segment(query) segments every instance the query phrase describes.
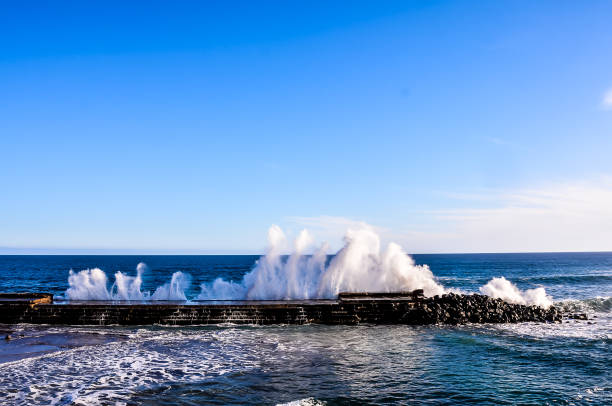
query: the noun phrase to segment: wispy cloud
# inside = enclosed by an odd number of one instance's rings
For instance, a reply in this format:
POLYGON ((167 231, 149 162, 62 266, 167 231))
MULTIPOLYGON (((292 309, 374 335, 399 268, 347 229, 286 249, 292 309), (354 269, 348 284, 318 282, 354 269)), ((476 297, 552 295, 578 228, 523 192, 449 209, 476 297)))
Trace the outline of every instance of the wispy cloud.
POLYGON ((601 107, 606 110, 612 110, 612 87, 605 92, 601 102, 601 107))
POLYGON ((487 136, 483 138, 485 139, 484 140, 490 143, 503 146, 513 146, 513 144, 505 140, 498 137, 487 136))
MULTIPOLYGON (((375 227, 384 242, 394 241, 399 243, 409 252, 523 252, 546 251, 612 251, 612 179, 605 178, 594 182, 579 182, 547 185, 543 187, 509 191, 491 191, 487 193, 464 195, 470 203, 470 208, 454 208, 449 204, 449 209, 423 212, 418 225, 399 224, 390 228, 375 227)), ((291 221, 313 231, 317 237, 323 236, 330 241, 339 241, 347 228, 356 228, 366 223, 343 217, 320 216, 316 217, 294 217, 291 221)), ((461 194, 454 197, 461 200, 461 194)))
POLYGON ((494 136, 486 136, 481 138, 488 143, 508 150, 523 151, 528 151, 529 147, 513 141, 506 139, 494 136))
POLYGON ((320 215, 322 216, 306 217, 296 216, 287 218, 288 221, 306 227, 322 230, 345 230, 349 228, 358 228, 368 226, 366 222, 339 216, 334 216, 320 215))
POLYGON ((454 241, 447 241, 445 245, 453 251, 571 251, 612 250, 612 182, 605 180, 597 183, 581 183, 554 185, 539 189, 522 190, 499 194, 495 205, 479 209, 451 209, 432 213, 440 222, 448 224, 447 229, 459 238, 454 241))

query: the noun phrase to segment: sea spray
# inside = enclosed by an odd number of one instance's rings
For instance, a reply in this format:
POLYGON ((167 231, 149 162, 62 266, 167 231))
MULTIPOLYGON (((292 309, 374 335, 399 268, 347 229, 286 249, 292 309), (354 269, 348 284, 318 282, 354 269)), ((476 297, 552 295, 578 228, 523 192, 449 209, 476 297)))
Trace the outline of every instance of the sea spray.
POLYGON ((281 254, 286 239, 279 226, 271 226, 268 235, 269 246, 265 255, 257 261, 255 267, 238 283, 217 278, 212 284, 203 284, 199 300, 229 299, 245 299, 250 300, 335 298, 340 291, 375 292, 408 291, 423 288, 426 297, 445 293, 444 288, 436 282, 432 273, 426 265, 418 265, 396 244, 390 243, 385 250, 381 251, 379 236, 369 227, 347 231, 344 240, 345 245, 331 260, 327 266, 327 245, 323 244, 311 255, 304 255, 312 240, 307 231, 302 231, 294 243, 293 251, 288 257, 281 254))
MULTIPOLYGON (((423 289, 425 296, 441 295, 450 291, 443 288, 437 281, 427 265, 416 265, 413 259, 403 251, 399 245, 391 243, 381 252, 379 236, 369 227, 347 231, 344 240, 345 246, 334 255, 329 264, 327 254, 328 246, 324 243, 309 256, 304 253, 312 243, 312 239, 306 230, 302 231, 294 241, 292 253, 288 256, 282 255, 282 249, 286 244, 286 237, 278 226, 273 225, 268 231, 268 248, 266 254, 257 261, 254 267, 240 282, 227 281, 219 277, 211 283, 202 284, 198 300, 272 300, 297 299, 336 298, 339 292, 345 291, 366 292, 390 292, 423 289)), ((494 298, 500 298, 511 303, 540 306, 546 308, 552 306, 552 300, 541 287, 522 291, 506 279, 502 277, 493 279, 479 289, 481 293, 494 298)))
MULTIPOLYGON (((391 243, 382 251, 379 236, 370 228, 366 226, 356 230, 347 230, 344 239, 344 246, 331 259, 327 254, 329 247, 324 242, 308 256, 314 241, 307 231, 303 230, 294 241, 291 255, 282 255, 287 239, 279 226, 271 226, 268 233, 268 248, 265 255, 256 261, 254 267, 238 282, 217 278, 211 283, 203 283, 197 300, 275 300, 336 298, 341 291, 366 292, 393 292, 423 289, 425 296, 439 295, 451 292, 438 283, 427 265, 419 265, 396 244, 391 243)), ((64 295, 68 300, 188 301, 185 294, 191 282, 191 276, 181 272, 174 272, 169 282, 157 288, 153 294, 142 290, 143 276, 148 268, 144 263, 138 263, 135 277, 116 271, 114 284, 108 289, 108 276, 99 267, 78 272, 70 271, 68 279, 69 286, 64 295)), ((549 308, 552 304, 552 298, 540 287, 522 291, 502 276, 491 280, 478 290, 483 294, 517 304, 533 305, 549 308)))
POLYGON ((111 295, 107 287, 107 283, 108 279, 105 273, 99 268, 95 268, 91 269, 83 270, 77 273, 70 269, 68 279, 69 287, 65 293, 66 298, 73 300, 111 300, 111 295))
POLYGON ((173 274, 170 282, 157 288, 153 295, 141 290, 143 275, 147 269, 147 265, 141 262, 136 267, 136 276, 130 276, 119 271, 115 273, 115 283, 108 289, 108 278, 103 270, 98 268, 88 269, 77 272, 70 270, 68 279, 69 287, 65 293, 65 297, 70 300, 114 300, 135 301, 158 300, 173 300, 182 301, 186 300, 185 291, 189 285, 191 278, 188 274, 177 272, 173 274))
POLYGON ((171 281, 157 288, 151 297, 151 300, 168 301, 170 300, 183 301, 187 300, 185 292, 188 289, 191 282, 191 276, 188 274, 180 272, 174 272, 172 276, 171 281))
POLYGON ((110 295, 113 300, 145 300, 145 294, 141 291, 142 279, 142 275, 147 269, 146 264, 141 262, 137 266, 137 274, 135 277, 129 276, 121 272, 115 272, 115 282, 111 288, 110 295))
POLYGON ((507 302, 511 303, 527 305, 535 305, 545 308, 549 308, 553 303, 551 297, 547 295, 544 288, 540 287, 538 288, 521 291, 513 284, 504 277, 497 277, 492 279, 485 285, 479 288, 481 293, 494 298, 499 298, 507 302))

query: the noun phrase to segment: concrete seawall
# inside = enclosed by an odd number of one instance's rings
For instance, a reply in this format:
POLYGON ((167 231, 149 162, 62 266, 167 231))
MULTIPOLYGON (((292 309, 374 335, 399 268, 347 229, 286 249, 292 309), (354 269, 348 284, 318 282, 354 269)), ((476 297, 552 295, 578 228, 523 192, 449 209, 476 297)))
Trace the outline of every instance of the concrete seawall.
POLYGON ((522 322, 530 321, 541 322, 559 322, 563 316, 553 307, 547 310, 536 307, 511 304, 482 295, 461 295, 451 294, 424 299, 421 291, 391 293, 340 293, 338 300, 193 302, 186 303, 160 302, 135 303, 131 302, 53 302, 51 294, 0 294, 0 323, 5 324, 27 323, 36 324, 66 325, 200 325, 229 323, 266 325, 271 324, 344 324, 349 325, 362 323, 383 324, 409 324, 413 325, 522 322))

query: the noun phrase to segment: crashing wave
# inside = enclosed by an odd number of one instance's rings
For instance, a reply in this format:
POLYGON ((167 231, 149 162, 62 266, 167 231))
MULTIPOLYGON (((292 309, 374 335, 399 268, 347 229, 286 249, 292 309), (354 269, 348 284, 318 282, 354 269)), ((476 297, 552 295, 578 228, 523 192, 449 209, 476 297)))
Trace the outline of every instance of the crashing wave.
POLYGON ((186 300, 185 291, 190 283, 190 276, 181 272, 175 272, 172 276, 171 281, 157 288, 153 294, 141 290, 143 273, 147 270, 147 265, 141 262, 137 266, 136 276, 130 276, 119 271, 115 273, 115 282, 108 289, 108 278, 104 271, 98 268, 89 269, 76 272, 70 270, 68 279, 69 287, 65 293, 65 297, 70 300, 101 300, 124 301, 169 300, 177 300, 182 301, 186 300))
POLYGON ((378 292, 409 291, 423 288, 426 297, 445 293, 444 288, 436 282, 432 273, 427 265, 416 265, 411 257, 402 251, 399 245, 391 242, 385 250, 381 250, 379 236, 369 228, 346 231, 344 247, 327 263, 327 244, 323 244, 311 255, 305 255, 305 251, 312 243, 312 239, 306 230, 302 231, 294 243, 293 252, 288 256, 281 255, 281 250, 287 240, 279 226, 271 226, 268 236, 269 246, 267 253, 257 261, 253 270, 246 274, 241 282, 224 281, 221 277, 209 284, 203 284, 198 300, 231 299, 241 299, 254 300, 336 298, 339 292, 345 291, 364 292, 378 292))
MULTIPOLYGON (((453 291, 440 285, 427 265, 416 265, 413 259, 403 251, 399 245, 391 243, 382 251, 379 236, 369 227, 347 231, 344 240, 344 246, 330 260, 327 254, 329 248, 327 244, 321 244, 311 255, 307 255, 314 241, 306 230, 302 231, 293 243, 293 252, 289 255, 283 255, 286 238, 279 226, 272 226, 268 233, 269 246, 266 254, 257 260, 252 270, 246 274, 239 283, 218 278, 211 283, 203 283, 197 300, 279 300, 302 299, 334 299, 341 292, 395 292, 422 289, 425 296, 441 295, 453 291)), ((152 294, 142 290, 143 275, 148 267, 143 263, 138 263, 135 277, 116 271, 114 282, 109 289, 107 275, 98 268, 83 270, 79 272, 70 271, 68 280, 69 286, 65 293, 65 298, 71 300, 152 301, 187 301, 186 293, 191 283, 190 275, 176 271, 169 282, 157 288, 152 294)), ((481 293, 494 298, 499 298, 511 303, 540 306, 546 308, 552 306, 552 299, 541 287, 522 291, 502 276, 491 280, 479 289, 481 293)))
POLYGON ((587 312, 608 313, 612 312, 612 297, 608 296, 609 297, 598 297, 579 300, 570 299, 561 301, 555 304, 564 311, 573 313, 580 312, 587 312))
POLYGON ((479 291, 483 294, 494 298, 498 298, 510 303, 526 305, 533 305, 548 308, 553 304, 552 298, 547 294, 544 288, 540 287, 533 289, 529 289, 522 291, 504 277, 499 277, 491 279, 486 285, 479 288, 479 291))

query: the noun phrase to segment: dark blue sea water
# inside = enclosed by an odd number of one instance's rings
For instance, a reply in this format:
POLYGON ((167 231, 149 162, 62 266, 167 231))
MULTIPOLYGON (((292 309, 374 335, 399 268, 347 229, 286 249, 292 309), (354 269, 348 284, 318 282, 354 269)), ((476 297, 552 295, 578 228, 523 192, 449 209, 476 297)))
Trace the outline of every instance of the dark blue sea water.
MULTIPOLYGON (((612 404, 612 313, 612 253, 533 254, 413 255, 418 264, 428 264, 441 285, 473 293, 493 277, 504 276, 523 290, 543 286, 559 307, 589 313, 590 321, 571 321, 561 324, 523 324, 413 327, 409 326, 228 326, 168 328, 4 326, 18 339, 0 343, 0 404, 217 404, 312 404, 612 404)), ((253 266, 256 256, 0 256, 0 291, 45 291, 61 296, 68 287, 68 271, 99 267, 110 275, 117 271, 134 274, 137 263, 144 262, 150 267, 144 275, 143 290, 151 290, 168 281, 173 272, 180 271, 193 275, 187 297, 196 297, 200 284, 220 277, 238 282, 253 266)))

